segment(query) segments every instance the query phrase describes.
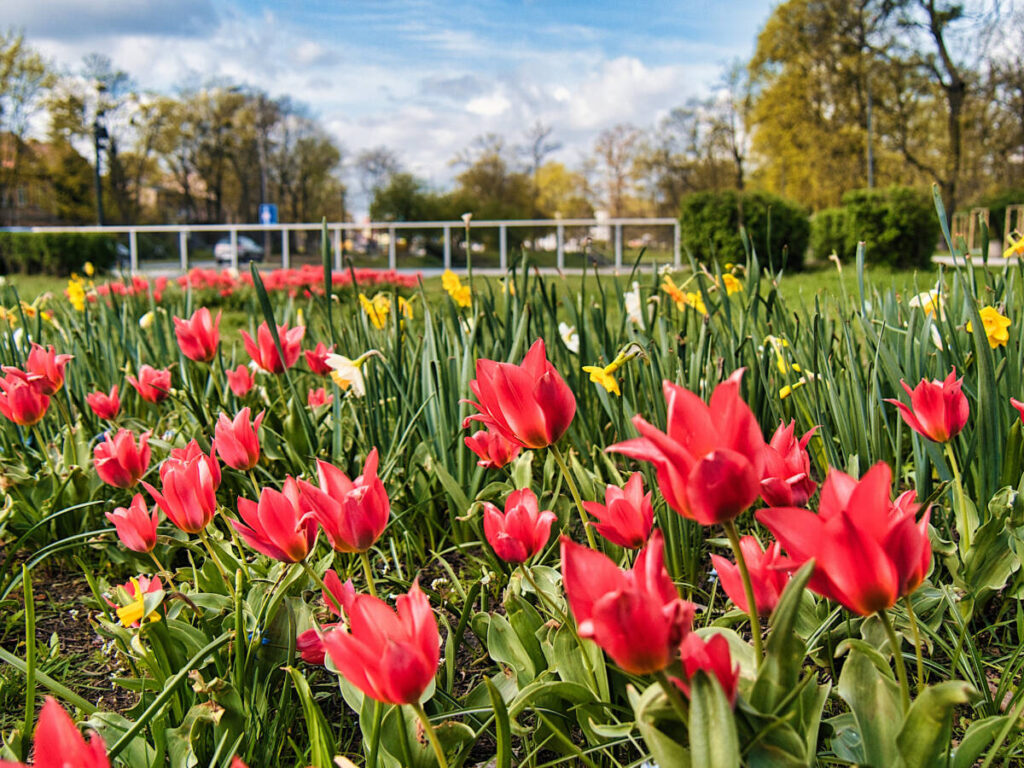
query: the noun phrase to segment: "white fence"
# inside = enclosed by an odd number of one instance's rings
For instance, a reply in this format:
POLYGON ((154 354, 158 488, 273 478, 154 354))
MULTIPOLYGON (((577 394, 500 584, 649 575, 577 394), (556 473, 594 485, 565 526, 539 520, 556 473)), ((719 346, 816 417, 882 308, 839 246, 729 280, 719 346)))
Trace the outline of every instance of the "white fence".
MULTIPOLYGON (((140 263, 138 238, 140 234, 178 234, 178 265, 183 272, 189 268, 189 234, 194 233, 227 233, 230 245, 230 264, 237 269, 239 261, 238 237, 240 232, 279 234, 281 243, 281 265, 287 269, 291 264, 290 238, 286 233, 318 231, 325 225, 317 223, 290 223, 286 224, 232 224, 214 225, 206 224, 56 227, 51 226, 8 228, 1 230, 42 233, 99 233, 115 235, 127 235, 129 264, 132 271, 137 271, 140 263)), ((565 268, 566 228, 585 228, 589 231, 606 231, 614 250, 614 267, 623 267, 623 227, 672 227, 672 254, 674 266, 681 264, 681 245, 679 221, 672 218, 634 218, 566 219, 555 218, 528 220, 472 220, 470 234, 482 230, 497 230, 499 268, 503 270, 508 267, 508 231, 517 228, 553 228, 555 235, 556 267, 565 268)), ((396 246, 401 232, 411 230, 440 230, 443 243, 443 268, 452 267, 452 235, 465 231, 463 221, 451 221, 403 222, 336 222, 326 224, 332 243, 335 270, 342 269, 344 233, 360 233, 366 231, 387 232, 388 268, 399 269, 396 246)))

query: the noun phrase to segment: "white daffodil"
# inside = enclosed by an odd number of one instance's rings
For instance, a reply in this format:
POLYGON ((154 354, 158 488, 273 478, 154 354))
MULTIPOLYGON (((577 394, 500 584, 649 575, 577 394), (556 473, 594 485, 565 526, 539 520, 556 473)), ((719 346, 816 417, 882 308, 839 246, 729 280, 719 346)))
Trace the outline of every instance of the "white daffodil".
POLYGON ((640 291, 639 282, 635 281, 632 284, 632 289, 624 294, 625 309, 629 320, 642 328, 644 327, 643 308, 640 291))
POLYGON ((580 343, 578 334, 576 328, 564 322, 559 322, 559 333, 562 341, 566 348, 574 354, 578 354, 580 343))
POLYGON ((940 293, 936 288, 932 290, 920 293, 909 300, 908 305, 911 307, 921 308, 925 314, 931 317, 939 319, 944 319, 944 313, 943 300, 940 293))
POLYGON ((351 390, 352 395, 356 397, 363 397, 365 393, 365 385, 361 367, 365 357, 356 360, 352 360, 342 355, 336 354, 330 354, 325 359, 326 364, 332 369, 330 376, 336 385, 343 391, 351 390))

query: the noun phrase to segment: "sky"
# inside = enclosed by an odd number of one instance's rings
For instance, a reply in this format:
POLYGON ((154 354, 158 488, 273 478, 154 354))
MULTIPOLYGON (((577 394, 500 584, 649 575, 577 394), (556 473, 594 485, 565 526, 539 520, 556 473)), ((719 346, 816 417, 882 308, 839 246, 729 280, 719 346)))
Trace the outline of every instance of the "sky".
POLYGON ((219 79, 246 84, 304 103, 352 157, 361 150, 382 144, 394 149, 405 167, 438 188, 452 181, 454 156, 480 134, 499 133, 512 145, 522 141, 526 130, 538 121, 553 127, 552 139, 562 144, 554 158, 575 165, 588 151, 600 131, 622 121, 646 128, 691 97, 711 94, 728 62, 750 58, 758 32, 776 3, 772 0, 612 0, 478 0, 472 4, 441 0, 316 0, 311 2, 212 0, 0 0, 4 24, 23 30, 29 43, 64 70, 74 71, 87 53, 100 52, 132 76, 138 89, 166 92, 219 79))

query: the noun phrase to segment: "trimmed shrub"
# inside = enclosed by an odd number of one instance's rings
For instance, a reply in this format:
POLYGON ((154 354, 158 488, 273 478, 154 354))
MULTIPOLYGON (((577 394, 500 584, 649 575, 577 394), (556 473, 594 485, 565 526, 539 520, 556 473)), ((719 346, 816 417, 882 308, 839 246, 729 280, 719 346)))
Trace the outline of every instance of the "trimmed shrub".
POLYGON ((799 270, 803 265, 810 229, 808 214, 802 207, 793 202, 766 192, 738 192, 733 190, 694 193, 684 198, 681 204, 681 241, 700 261, 715 258, 722 262, 743 262, 746 256, 740 233, 741 220, 751 243, 761 262, 799 270))
POLYGON ((84 234, 60 233, 0 232, 0 268, 5 273, 15 272, 36 274, 65 275, 81 270, 85 262, 91 262, 99 272, 115 264, 117 239, 110 235, 96 233, 84 234))
POLYGON ((847 192, 842 199, 845 212, 846 254, 855 254, 858 242, 865 241, 865 259, 867 263, 888 265, 902 268, 927 266, 934 252, 940 228, 932 200, 926 193, 907 187, 892 186, 881 189, 861 189, 847 192))
POLYGON ((845 259, 848 255, 846 244, 846 239, 847 216, 844 208, 829 208, 816 212, 810 219, 810 250, 813 258, 819 261, 825 261, 834 251, 840 259, 845 259))

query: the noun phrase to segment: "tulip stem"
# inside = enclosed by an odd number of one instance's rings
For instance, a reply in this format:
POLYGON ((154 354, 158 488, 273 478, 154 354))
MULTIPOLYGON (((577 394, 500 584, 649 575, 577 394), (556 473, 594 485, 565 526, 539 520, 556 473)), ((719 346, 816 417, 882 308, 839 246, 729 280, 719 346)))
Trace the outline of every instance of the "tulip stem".
POLYGON ((233 598, 235 594, 233 585, 228 577, 225 569, 214 549, 206 533, 205 529, 201 529, 198 534, 203 544, 209 553, 233 598))
POLYGON ((659 683, 671 705, 680 719, 685 725, 689 720, 688 708, 679 689, 669 679, 664 670, 660 670, 654 673, 655 678, 659 683))
POLYGON ((410 705, 419 718, 429 739, 434 750, 439 768, 448 768, 448 764, 445 755, 444 750, 430 721, 422 705, 418 702, 410 705))
POLYGON ((341 606, 335 596, 327 587, 325 582, 321 576, 308 564, 306 560, 301 560, 300 565, 306 573, 321 589, 325 600, 330 602, 329 609, 332 605, 336 614, 341 615, 341 606))
POLYGON ((168 587, 171 589, 175 589, 172 573, 162 565, 156 556, 154 551, 150 550, 149 555, 157 569, 157 573, 164 573, 167 578, 168 587))
POLYGON ((380 701, 374 700, 374 715, 373 728, 370 735, 370 749, 368 757, 367 768, 377 768, 378 762, 379 748, 381 737, 381 727, 383 716, 383 709, 384 705, 380 701))
POLYGON ((44 457, 54 481, 55 490, 58 479, 58 475, 51 457, 49 453, 47 442, 44 438, 41 430, 37 424, 31 428, 39 449, 44 457))
POLYGON ((925 686, 925 675, 920 634, 918 628, 916 617, 912 602, 910 596, 906 595, 904 599, 907 610, 911 630, 915 646, 917 673, 917 693, 920 694, 925 686))
POLYGON ((951 442, 946 442, 944 447, 953 477, 954 486, 953 490, 954 514, 958 522, 957 525, 961 539, 960 553, 966 553, 971 545, 971 532, 968 526, 963 485, 956 458, 951 442))
POLYGON ((248 476, 253 486, 256 499, 258 503, 261 493, 261 489, 258 483, 257 479, 255 475, 254 469, 250 468, 248 471, 248 476))
POLYGON ((733 551, 742 580, 749 614, 757 669, 760 669, 763 660, 762 637, 752 579, 741 548, 739 535, 733 520, 727 520, 723 525, 733 551))
POLYGON ((550 448, 555 459, 566 481, 579 513, 587 539, 589 548, 596 550, 597 544, 591 527, 589 524, 589 518, 584 508, 578 489, 567 465, 557 445, 551 443, 550 448))
POLYGON ((369 593, 374 597, 378 597, 368 552, 364 550, 359 553, 361 562, 366 580, 369 593))
POLYGON ((902 709, 905 714, 910 708, 910 694, 906 668, 901 649, 900 641, 885 610, 877 611, 886 632, 893 655, 897 678, 900 685, 902 709))

